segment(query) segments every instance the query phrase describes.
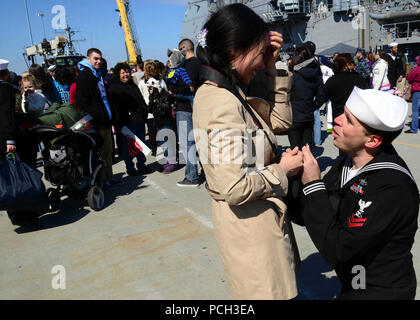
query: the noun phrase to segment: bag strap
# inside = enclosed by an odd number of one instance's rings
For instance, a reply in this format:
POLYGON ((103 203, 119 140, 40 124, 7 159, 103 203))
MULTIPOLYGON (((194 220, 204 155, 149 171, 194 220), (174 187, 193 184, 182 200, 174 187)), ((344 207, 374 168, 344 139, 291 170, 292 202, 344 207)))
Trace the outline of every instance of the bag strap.
POLYGON ((242 104, 246 111, 248 112, 259 129, 262 129, 269 142, 272 149, 276 157, 276 162, 280 161, 281 155, 278 150, 277 146, 272 142, 264 128, 252 109, 246 101, 240 94, 236 88, 231 84, 228 81, 221 73, 214 69, 208 66, 202 65, 200 72, 200 80, 209 80, 217 84, 218 87, 224 88, 230 92, 236 97, 237 97, 242 104))

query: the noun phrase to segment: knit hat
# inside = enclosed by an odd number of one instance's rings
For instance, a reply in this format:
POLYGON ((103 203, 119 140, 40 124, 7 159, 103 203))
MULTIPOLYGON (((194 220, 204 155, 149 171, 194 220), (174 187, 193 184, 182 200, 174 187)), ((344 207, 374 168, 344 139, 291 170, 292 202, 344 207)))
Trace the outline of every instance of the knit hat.
POLYGON ((185 56, 184 55, 181 51, 177 49, 173 49, 173 50, 168 49, 167 51, 167 55, 168 55, 171 68, 177 68, 181 66, 185 60, 185 56))

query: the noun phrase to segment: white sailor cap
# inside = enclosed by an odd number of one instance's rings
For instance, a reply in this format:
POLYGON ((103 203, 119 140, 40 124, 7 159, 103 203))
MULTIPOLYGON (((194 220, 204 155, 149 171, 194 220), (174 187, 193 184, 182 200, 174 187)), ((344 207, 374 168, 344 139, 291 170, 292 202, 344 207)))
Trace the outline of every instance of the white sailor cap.
POLYGON ((51 65, 48 67, 48 71, 51 72, 55 70, 56 70, 56 65, 54 64, 55 65, 51 65))
POLYGON ((389 45, 389 49, 390 48, 397 46, 398 46, 398 42, 391 42, 393 43, 389 43, 388 47, 389 45))
POLYGON ((404 126, 408 110, 408 105, 406 101, 399 97, 383 91, 372 89, 363 90, 355 86, 345 105, 350 112, 361 122, 374 129, 388 132, 397 131, 403 128, 404 126))
POLYGON ((4 70, 8 69, 9 61, 8 61, 4 59, 0 59, 0 70, 4 70))

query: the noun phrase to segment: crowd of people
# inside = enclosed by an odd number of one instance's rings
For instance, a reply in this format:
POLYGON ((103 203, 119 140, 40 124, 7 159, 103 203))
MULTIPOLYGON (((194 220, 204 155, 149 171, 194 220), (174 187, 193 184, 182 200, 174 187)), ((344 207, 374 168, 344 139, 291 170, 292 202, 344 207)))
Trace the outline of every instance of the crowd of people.
MULTIPOLYGON (((25 134, 29 126, 55 102, 70 103, 82 113, 93 116, 92 125, 102 138, 99 151, 104 158, 103 181, 106 187, 114 188, 123 182, 114 179, 112 167, 115 146, 124 161, 127 174, 131 176, 149 173, 143 153, 132 156, 129 143, 120 133, 122 127, 126 126, 151 148, 154 157, 158 146, 163 146, 164 161, 161 172, 167 174, 175 171, 179 160, 178 144, 185 159, 185 178, 176 184, 181 187, 195 187, 206 181, 206 187, 212 199, 216 236, 232 296, 241 299, 291 299, 297 295, 296 273, 300 262, 298 247, 290 221, 298 221, 305 226, 318 249, 335 269, 343 285, 341 298, 413 299, 417 285, 410 252, 417 226, 418 206, 418 189, 407 167, 390 144, 404 128, 407 111, 405 79, 411 85, 413 114, 411 126, 407 133, 417 133, 420 101, 420 71, 419 66, 408 73, 403 58, 398 55, 398 43, 389 44, 390 54, 380 51, 368 53, 359 48, 353 57, 350 53, 335 53, 332 57, 316 56, 316 44, 307 42, 295 48, 287 62, 278 61, 283 41, 281 34, 273 31, 249 8, 239 3, 222 8, 207 21, 199 35, 196 56, 193 41, 184 38, 174 50, 168 50, 167 64, 154 60, 139 61, 135 71, 126 63, 119 63, 108 72, 101 51, 95 48, 89 49, 85 58, 74 67, 58 66, 51 60, 47 70, 36 64, 20 76, 11 77, 6 59, 0 61, 0 93, 2 121, 0 136, 1 150, 18 153, 25 162, 35 165, 37 153, 36 143, 25 134), (320 109, 326 107, 326 127, 333 135, 340 157, 325 178, 321 179, 319 167, 311 152, 312 147, 322 144, 320 109), (254 147, 258 144, 258 135, 243 137, 245 130, 263 131, 263 166, 235 154, 235 143, 226 143, 225 137, 234 138, 239 134, 244 145, 249 139, 254 147), (357 290, 352 285, 352 268, 355 264, 367 268, 367 290, 357 290), (208 161, 209 148, 220 145, 220 155, 234 158, 227 164, 208 161), (276 141, 277 134, 287 134, 291 147, 279 154, 276 141), (165 130, 176 132, 176 141, 161 139, 165 130), (300 190, 297 195, 290 195, 292 181, 298 181, 300 190), (190 140, 192 130, 205 132, 190 140)), ((17 213, 8 212, 14 224, 17 220, 17 213)))
MULTIPOLYGON (((126 127, 140 139, 146 142, 146 132, 149 138, 148 143, 154 157, 158 146, 162 145, 164 158, 161 171, 164 175, 176 171, 179 160, 177 153, 178 145, 184 154, 195 154, 194 141, 186 138, 192 129, 192 103, 194 94, 199 82, 200 63, 194 54, 194 43, 187 38, 179 42, 179 48, 168 51, 168 61, 166 65, 158 60, 139 60, 135 70, 126 63, 118 63, 108 71, 101 50, 94 48, 89 49, 85 58, 74 66, 57 66, 54 59, 49 59, 44 67, 35 64, 20 76, 8 71, 8 60, 1 60, 2 90, 2 112, 4 124, 0 139, 7 152, 17 152, 22 160, 32 166, 36 165, 38 146, 34 135, 29 133, 29 129, 40 123, 39 117, 55 103, 62 104, 71 104, 82 116, 87 114, 92 117, 91 126, 100 136, 98 151, 104 161, 101 173, 101 180, 106 188, 115 188, 123 182, 114 178, 112 169, 115 154, 120 155, 125 164, 127 175, 132 176, 151 173, 146 164, 146 158, 142 152, 130 152, 130 143, 121 133, 121 128, 126 127), (176 139, 167 139, 166 143, 156 139, 165 129, 176 133, 176 139)), ((176 184, 181 187, 195 187, 203 182, 203 176, 199 174, 197 163, 190 157, 185 157, 185 178, 176 184)), ((37 212, 21 214, 9 212, 9 216, 16 224, 36 221, 37 212)))
MULTIPOLYGON (((126 63, 119 63, 108 71, 101 50, 94 48, 89 49, 85 58, 74 66, 57 66, 54 59, 49 59, 45 67, 35 64, 20 76, 8 71, 8 60, 2 60, 3 83, 10 82, 14 91, 13 115, 9 123, 13 122, 23 114, 35 124, 37 116, 41 115, 54 103, 66 104, 71 103, 81 113, 93 116, 92 125, 100 134, 103 140, 100 152, 105 159, 104 177, 103 182, 107 185, 119 184, 113 178, 112 169, 114 146, 112 127, 116 128, 116 152, 121 155, 125 163, 127 175, 137 175, 148 172, 144 155, 138 154, 136 168, 129 154, 127 143, 120 134, 121 127, 126 126, 139 138, 145 142, 146 126, 152 155, 156 157, 156 150, 159 144, 156 140, 156 135, 163 129, 177 130, 184 135, 180 126, 186 124, 188 128, 192 127, 192 100, 199 81, 200 63, 194 55, 194 45, 191 40, 185 39, 179 43, 179 48, 171 51, 166 65, 157 60, 139 60, 135 70, 126 63)), ((199 186, 200 177, 195 163, 187 162, 185 179, 179 182, 178 186, 199 186)), ((164 152, 166 161, 163 165, 162 172, 169 173, 176 169, 177 159, 175 155, 177 146, 172 143, 164 152)), ((186 154, 193 145, 181 143, 186 154)), ((14 146, 22 144, 22 150, 28 145, 23 140, 17 143, 13 140, 14 146)), ((34 160, 28 162, 34 165, 34 160)))
POLYGON ((316 45, 309 41, 289 52, 288 68, 294 73, 291 95, 293 110, 293 126, 288 130, 289 139, 291 146, 302 146, 308 143, 317 146, 322 143, 321 137, 320 108, 325 105, 327 117, 326 126, 328 132, 332 132, 333 120, 343 113, 345 102, 355 86, 364 89, 372 89, 384 91, 409 99, 410 93, 412 97, 412 119, 410 128, 404 132, 409 134, 418 132, 418 112, 420 106, 416 99, 419 88, 418 67, 410 71, 404 57, 398 50, 398 43, 394 42, 389 44, 389 54, 379 50, 367 53, 364 49, 357 48, 354 57, 349 53, 334 53, 332 57, 320 56, 315 55, 316 45), (313 117, 310 110, 314 112, 313 117))

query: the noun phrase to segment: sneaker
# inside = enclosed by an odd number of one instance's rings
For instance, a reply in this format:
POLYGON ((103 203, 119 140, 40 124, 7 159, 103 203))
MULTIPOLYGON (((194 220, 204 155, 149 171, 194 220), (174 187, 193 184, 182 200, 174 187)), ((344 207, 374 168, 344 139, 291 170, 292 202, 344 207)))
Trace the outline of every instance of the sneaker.
POLYGON ((182 187, 198 187, 199 185, 199 180, 197 179, 193 181, 190 181, 185 178, 183 181, 177 182, 177 186, 182 187))
POLYGON ((177 165, 168 163, 163 166, 163 170, 162 172, 163 174, 167 174, 172 172, 176 170, 176 166, 177 165))
POLYGON ((411 131, 411 129, 410 129, 403 132, 411 134, 415 134, 418 132, 411 131))

